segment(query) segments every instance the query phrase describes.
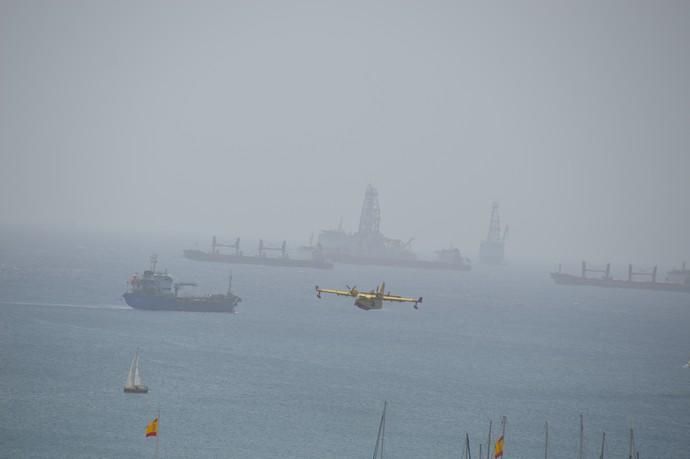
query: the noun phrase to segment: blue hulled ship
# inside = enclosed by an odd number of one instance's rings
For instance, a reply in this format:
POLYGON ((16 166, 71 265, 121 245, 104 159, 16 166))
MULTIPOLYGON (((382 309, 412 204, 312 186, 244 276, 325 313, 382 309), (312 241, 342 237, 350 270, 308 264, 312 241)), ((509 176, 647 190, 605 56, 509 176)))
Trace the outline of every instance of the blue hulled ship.
POLYGON ((151 258, 151 269, 144 271, 142 276, 135 274, 128 280, 128 291, 123 296, 127 304, 134 309, 165 311, 219 312, 234 312, 235 308, 242 299, 231 292, 231 277, 229 283, 227 294, 216 294, 204 296, 179 296, 180 288, 191 286, 196 286, 196 283, 188 282, 174 282, 172 277, 166 272, 160 272, 156 271, 157 258, 154 254, 151 258))

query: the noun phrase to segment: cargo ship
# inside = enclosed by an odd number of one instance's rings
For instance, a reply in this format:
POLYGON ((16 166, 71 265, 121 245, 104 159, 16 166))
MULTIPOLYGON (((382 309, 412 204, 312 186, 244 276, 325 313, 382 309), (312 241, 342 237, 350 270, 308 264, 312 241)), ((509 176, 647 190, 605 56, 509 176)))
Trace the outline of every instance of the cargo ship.
POLYGON ((323 269, 333 269, 333 264, 325 259, 317 248, 309 253, 309 258, 293 258, 288 255, 287 250, 287 245, 285 241, 278 247, 269 247, 260 239, 257 255, 245 255, 240 249, 240 240, 238 237, 233 244, 218 242, 216 236, 213 236, 210 251, 207 252, 196 249, 188 249, 183 252, 185 258, 196 261, 213 262, 236 264, 244 264, 268 266, 310 268, 323 269), (229 248, 235 251, 231 253, 221 252, 221 248, 229 248), (267 252, 275 252, 279 252, 279 256, 269 256, 267 252))
POLYGON ((411 249, 412 238, 406 242, 384 236, 380 230, 380 210, 377 191, 373 186, 369 185, 366 190, 360 217, 358 232, 352 233, 345 232, 341 224, 335 229, 321 231, 318 240, 318 246, 323 257, 336 263, 385 266, 425 269, 436 269, 466 271, 471 269, 471 265, 468 259, 462 256, 458 249, 448 249, 437 251, 435 260, 420 260, 411 249))
POLYGON ((437 260, 425 260, 414 258, 396 258, 372 257, 357 255, 352 255, 345 253, 335 253, 330 255, 329 258, 337 263, 360 265, 383 266, 425 269, 467 271, 471 270, 471 264, 469 259, 462 257, 458 249, 445 249, 436 252, 437 256, 437 260))
POLYGON ((558 284, 566 285, 587 286, 592 286, 610 288, 626 288, 663 291, 673 291, 690 293, 690 270, 686 270, 684 265, 682 270, 673 270, 668 273, 667 280, 663 282, 657 281, 657 269, 656 265, 651 271, 634 272, 632 264, 628 266, 628 280, 613 279, 610 274, 610 263, 604 269, 589 268, 583 260, 580 275, 567 274, 562 272, 560 264, 558 271, 550 274, 551 278, 558 284), (587 277, 588 273, 600 273, 602 277, 587 277))
POLYGON ((227 292, 223 294, 215 294, 203 296, 179 296, 180 288, 198 285, 192 282, 182 282, 174 283, 173 278, 166 272, 160 272, 156 271, 157 258, 154 254, 151 258, 151 269, 144 271, 142 276, 135 274, 128 280, 128 291, 122 295, 126 303, 131 307, 135 309, 155 311, 179 311, 202 312, 234 312, 237 305, 242 299, 231 292, 231 278, 230 278, 227 292))

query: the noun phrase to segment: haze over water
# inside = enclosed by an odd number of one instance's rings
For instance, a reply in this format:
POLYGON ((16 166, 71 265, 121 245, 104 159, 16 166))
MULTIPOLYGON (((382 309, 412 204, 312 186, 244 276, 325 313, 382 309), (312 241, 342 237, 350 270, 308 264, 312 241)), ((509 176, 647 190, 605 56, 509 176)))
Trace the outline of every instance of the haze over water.
POLYGON ((490 420, 508 416, 505 459, 542 457, 544 421, 550 422, 551 458, 571 458, 577 453, 578 415, 584 413, 587 458, 596 456, 602 430, 607 431, 608 457, 626 457, 629 426, 634 426, 641 457, 689 457, 690 417, 690 295, 556 286, 547 275, 558 263, 573 273, 583 258, 594 266, 611 262, 614 278, 624 277, 628 262, 640 269, 659 265, 659 276, 690 257, 690 51, 690 4, 685 1, 611 1, 476 3, 453 1, 202 1, 41 2, 6 0, 0 2, 0 457, 152 457, 154 441, 144 439, 144 428, 160 408, 161 457, 362 457, 371 454, 383 401, 389 400, 385 456, 403 458, 458 457, 467 431, 476 457, 490 420), (238 314, 150 313, 128 309, 121 299, 127 277, 146 268, 154 251, 178 281, 199 281, 203 293, 224 292, 230 266, 184 261, 183 248, 207 248, 212 234, 225 241, 240 237, 248 254, 258 239, 295 248, 326 227, 356 230, 364 189, 369 183, 379 189, 382 234, 408 242, 422 257, 452 245, 475 262, 471 273, 338 266, 331 271, 233 266, 235 292, 243 298, 238 314), (382 281, 395 294, 425 297, 419 311, 406 304, 368 313, 355 309, 350 298, 314 298, 314 286, 372 288, 382 281), (510 225, 506 265, 490 269, 477 264, 477 248, 486 235, 492 200, 500 202, 502 222, 510 225), (121 390, 135 350, 141 349, 144 380, 152 390, 145 396, 126 396, 121 390))
POLYGON ((154 313, 131 310, 120 300, 127 276, 148 266, 148 247, 158 250, 161 268, 167 268, 179 280, 195 280, 206 292, 223 291, 230 266, 192 262, 181 257, 179 240, 68 239, 11 235, 4 233, 0 318, 1 325, 0 455, 7 457, 151 457, 154 441, 144 439, 144 427, 160 407, 161 457, 366 457, 372 453, 383 400, 390 402, 386 434, 386 456, 404 458, 460 456, 464 432, 470 433, 474 455, 487 436, 488 420, 507 415, 506 457, 528 459, 543 455, 543 424, 550 423, 551 458, 569 458, 577 454, 578 414, 584 413, 587 458, 597 454, 602 430, 607 432, 609 458, 627 455, 628 428, 633 425, 641 457, 687 457, 686 443, 690 422, 690 370, 683 367, 690 353, 687 325, 690 318, 687 295, 659 292, 575 288, 553 285, 547 276, 548 266, 483 268, 464 273, 338 266, 332 271, 233 266, 234 291, 244 298, 236 314, 154 313), (349 298, 314 298, 313 285, 340 287, 345 283, 367 289, 383 279, 394 293, 425 296, 417 312, 409 305, 387 305, 383 311, 367 312, 356 309, 349 298), (144 381, 152 390, 143 397, 121 392, 134 350, 141 349, 144 381))

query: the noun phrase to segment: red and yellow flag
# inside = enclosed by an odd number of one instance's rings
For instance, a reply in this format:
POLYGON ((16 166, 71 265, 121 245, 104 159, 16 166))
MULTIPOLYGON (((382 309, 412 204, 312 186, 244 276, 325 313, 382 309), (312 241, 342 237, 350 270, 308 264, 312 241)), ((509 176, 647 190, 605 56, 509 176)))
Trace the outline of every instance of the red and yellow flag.
POLYGON ((494 459, 496 459, 500 457, 501 457, 502 459, 503 455, 504 437, 502 436, 500 437, 499 437, 495 444, 495 448, 494 459))
POLYGON ((156 416, 151 422, 147 424, 145 434, 146 437, 153 437, 157 436, 158 432, 158 419, 156 416))

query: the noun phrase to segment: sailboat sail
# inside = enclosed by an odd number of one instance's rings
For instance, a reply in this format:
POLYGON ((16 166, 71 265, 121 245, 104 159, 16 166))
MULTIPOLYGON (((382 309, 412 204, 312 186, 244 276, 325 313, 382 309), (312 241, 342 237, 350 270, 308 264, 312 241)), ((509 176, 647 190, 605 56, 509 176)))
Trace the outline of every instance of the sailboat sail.
POLYGON ((134 373, 134 385, 137 386, 141 386, 142 384, 140 371, 139 362, 139 357, 137 353, 136 359, 136 363, 134 373))
POLYGON ((135 384, 135 369, 137 364, 138 356, 136 353, 132 360, 129 371, 126 384, 126 387, 133 387, 135 384))
POLYGON ((130 366, 126 384, 125 383, 124 391, 127 393, 147 393, 149 388, 142 383, 141 372, 139 364, 139 353, 137 352, 134 357, 130 366))

